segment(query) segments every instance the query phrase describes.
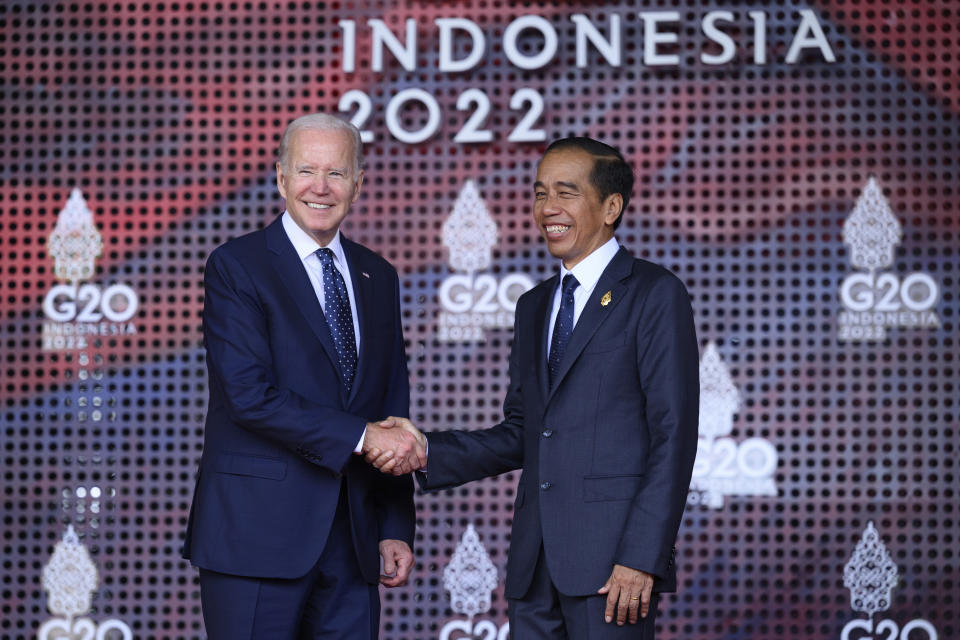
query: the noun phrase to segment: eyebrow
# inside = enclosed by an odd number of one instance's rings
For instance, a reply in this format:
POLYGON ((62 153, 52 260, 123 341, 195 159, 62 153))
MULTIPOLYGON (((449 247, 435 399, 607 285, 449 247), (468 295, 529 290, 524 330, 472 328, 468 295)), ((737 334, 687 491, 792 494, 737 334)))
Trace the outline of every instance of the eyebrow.
MULTIPOLYGON (((555 185, 569 189, 580 191, 580 189, 578 185, 574 183, 563 181, 558 181, 555 185)), ((533 188, 543 188, 546 186, 543 182, 538 180, 534 183, 533 188)))
MULTIPOLYGON (((315 170, 318 168, 317 165, 310 163, 303 163, 295 166, 295 170, 315 170)), ((339 171, 345 173, 348 171, 346 167, 331 167, 326 170, 331 171, 339 171)))

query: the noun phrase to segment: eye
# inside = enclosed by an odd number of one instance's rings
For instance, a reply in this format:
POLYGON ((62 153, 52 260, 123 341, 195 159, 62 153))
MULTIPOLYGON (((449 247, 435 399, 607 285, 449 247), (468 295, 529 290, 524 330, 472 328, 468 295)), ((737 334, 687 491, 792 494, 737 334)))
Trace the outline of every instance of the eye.
POLYGON ((302 169, 298 171, 298 175, 305 176, 312 175, 313 173, 311 170, 307 169, 302 169))
POLYGON ((534 196, 535 194, 535 199, 542 199, 546 197, 546 193, 544 191, 538 190, 536 190, 534 196))
POLYGON ((337 170, 335 170, 330 172, 330 175, 334 177, 344 177, 345 173, 341 171, 337 170))

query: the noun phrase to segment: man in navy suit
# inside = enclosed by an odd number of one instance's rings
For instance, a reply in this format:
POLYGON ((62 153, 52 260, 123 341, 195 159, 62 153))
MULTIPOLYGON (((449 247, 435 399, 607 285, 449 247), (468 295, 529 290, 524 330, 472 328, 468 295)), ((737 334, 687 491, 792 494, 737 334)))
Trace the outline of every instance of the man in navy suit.
MULTIPOLYGON (((534 220, 553 256, 560 259, 559 273, 522 296, 517 305, 503 422, 487 430, 428 433, 428 460, 420 480, 424 489, 441 489, 520 468, 505 588, 513 637, 519 640, 554 639, 653 638, 657 593, 675 589, 675 543, 696 454, 699 403, 698 348, 689 296, 682 283, 666 269, 631 256, 613 237, 634 186, 632 170, 617 150, 588 138, 567 138, 551 144, 540 162, 534 187, 534 220)), ((372 449, 367 458, 385 471, 403 473, 419 467, 422 461, 372 449)), ((396 419, 383 424, 410 427, 409 421, 396 419)))
POLYGON ((372 422, 389 415, 408 416, 409 392, 397 273, 382 257, 344 237, 338 230, 362 186, 360 134, 355 127, 332 116, 316 114, 293 120, 282 137, 276 169, 278 188, 287 210, 266 228, 229 241, 211 254, 206 265, 203 323, 210 391, 202 457, 183 553, 200 569, 201 602, 210 639, 377 638, 379 622, 378 581, 391 588, 405 583, 412 567, 415 520, 412 480, 378 473, 358 455, 372 446, 409 453, 417 445, 410 432, 383 429, 372 422))

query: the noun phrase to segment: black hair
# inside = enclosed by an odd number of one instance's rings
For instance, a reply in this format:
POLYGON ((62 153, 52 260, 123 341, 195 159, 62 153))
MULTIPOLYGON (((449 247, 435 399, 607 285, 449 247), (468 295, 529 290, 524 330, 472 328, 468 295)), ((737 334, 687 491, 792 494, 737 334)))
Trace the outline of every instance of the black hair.
POLYGON ((634 183, 634 175, 632 169, 618 150, 611 146, 588 137, 570 137, 556 140, 547 147, 544 156, 553 151, 558 151, 568 149, 576 149, 584 151, 594 157, 594 164, 589 176, 590 182, 596 190, 601 201, 605 201, 610 195, 617 193, 621 195, 623 203, 620 214, 614 224, 614 230, 618 227, 629 202, 634 183))

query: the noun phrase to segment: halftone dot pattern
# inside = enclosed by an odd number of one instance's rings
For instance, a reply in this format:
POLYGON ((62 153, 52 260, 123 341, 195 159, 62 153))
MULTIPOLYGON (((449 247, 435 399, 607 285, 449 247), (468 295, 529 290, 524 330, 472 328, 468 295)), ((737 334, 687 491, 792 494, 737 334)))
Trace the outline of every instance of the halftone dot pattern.
MULTIPOLYGON (((637 171, 633 200, 616 235, 627 249, 676 271, 692 294, 701 344, 714 343, 742 398, 732 437, 765 439, 777 447, 776 497, 728 496, 722 509, 688 506, 678 542, 681 592, 663 598, 657 637, 836 638, 855 613, 841 575, 868 522, 873 521, 900 575, 889 609, 873 615, 873 622, 928 620, 942 639, 959 636, 957 504, 957 200, 960 91, 956 76, 960 9, 953 3, 904 3, 885 0, 732 3, 679 1, 588 4, 478 0, 447 4, 409 2, 67 2, 11 0, 0 5, 0 233, 3 276, 2 603, 0 638, 32 637, 50 616, 40 574, 68 524, 78 532, 100 571, 91 619, 126 621, 138 638, 203 638, 196 573, 178 556, 201 448, 207 383, 200 329, 203 260, 215 246, 268 223, 284 208, 275 187, 275 148, 284 125, 298 115, 337 107, 352 90, 370 98, 364 189, 343 227, 345 235, 383 254, 400 271, 404 329, 412 383, 412 420, 426 428, 482 428, 500 421, 511 330, 486 329, 483 343, 437 339, 438 289, 452 273, 441 230, 465 181, 473 180, 499 230, 488 273, 499 279, 522 271, 538 282, 557 271, 530 216, 536 162, 550 139, 588 134, 618 147, 637 171), (853 270, 841 227, 872 175, 904 229, 888 271, 901 283, 914 273, 928 273, 939 287, 936 329, 889 328, 881 342, 837 340, 838 288, 853 270), (103 314, 101 298, 112 284, 128 285, 139 301, 133 333, 101 333, 83 337, 45 333, 44 299, 57 282, 47 243, 72 188, 80 188, 104 242, 91 289, 76 295, 76 313, 103 314), (557 31, 557 54, 543 69, 520 70, 504 52, 505 30, 520 15, 541 15, 557 31), (423 88, 440 107, 437 131, 421 143, 403 144, 386 125, 386 111, 398 92, 423 88), (487 38, 483 59, 469 72, 441 72, 436 18, 471 19, 487 38), (379 19, 403 41, 408 17, 417 33, 416 70, 408 71, 387 51, 381 71, 372 71, 370 19, 379 19), (622 62, 616 67, 588 45, 586 67, 576 67, 576 12, 608 34, 612 14, 620 15, 622 62), (657 51, 678 56, 677 65, 645 65, 645 17, 651 11, 678 12, 660 28, 677 36, 657 51), (785 61, 807 9, 817 15, 836 62, 807 47, 794 65, 785 61), (489 143, 454 142, 478 105, 458 106, 459 97, 473 87, 487 96, 489 143), (701 59, 723 49, 704 35, 703 18, 712 9, 733 14, 718 24, 734 41, 734 60, 714 67, 701 59), (544 141, 508 142, 532 103, 510 101, 524 87, 542 96, 543 108, 532 127, 545 131, 544 141), (343 72, 346 19, 356 24, 356 71, 343 72), (756 63, 758 33, 767 61, 756 63)), ((418 495, 417 568, 408 586, 383 592, 382 637, 392 640, 434 639, 455 615, 442 585, 442 572, 463 532, 472 523, 501 575, 486 620, 506 621, 503 581, 517 472, 438 494, 418 495)), ((429 109, 412 99, 397 114, 397 128, 413 133, 429 124, 429 109)), ((531 57, 544 47, 543 35, 529 28, 517 38, 517 51, 531 57)), ((112 296, 106 310, 122 311, 122 297, 112 296)), ((469 53, 457 43, 454 60, 469 53)))

